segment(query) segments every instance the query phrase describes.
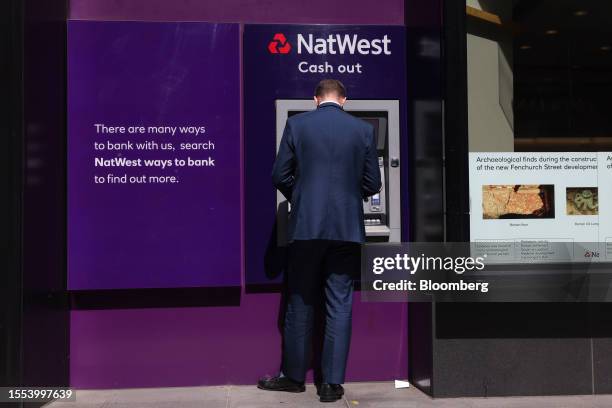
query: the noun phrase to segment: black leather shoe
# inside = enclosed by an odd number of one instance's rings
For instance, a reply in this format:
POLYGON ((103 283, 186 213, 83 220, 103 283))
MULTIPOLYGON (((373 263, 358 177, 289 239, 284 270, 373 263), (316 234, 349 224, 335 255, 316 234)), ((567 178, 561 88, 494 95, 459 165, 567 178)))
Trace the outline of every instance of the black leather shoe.
POLYGON ((276 377, 265 377, 259 380, 257 386, 259 389, 271 391, 280 391, 296 393, 305 392, 305 387, 304 383, 300 383, 292 380, 287 377, 274 376, 276 377))
POLYGON ((319 388, 318 394, 321 402, 333 402, 338 400, 342 398, 344 391, 342 385, 338 384, 331 384, 323 383, 319 388))

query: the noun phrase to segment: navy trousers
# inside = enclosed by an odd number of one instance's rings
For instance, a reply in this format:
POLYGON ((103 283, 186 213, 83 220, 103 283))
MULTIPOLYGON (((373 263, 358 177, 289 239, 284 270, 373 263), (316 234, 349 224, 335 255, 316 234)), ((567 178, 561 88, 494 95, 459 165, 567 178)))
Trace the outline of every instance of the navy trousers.
POLYGON ((349 349, 351 333, 353 282, 358 273, 360 265, 360 244, 352 242, 325 240, 297 240, 290 244, 287 275, 288 301, 284 324, 283 351, 283 359, 282 370, 284 375, 296 381, 303 382, 309 365, 312 342, 314 312, 323 294, 325 303, 325 327, 321 360, 322 383, 339 384, 344 383, 346 365, 349 349))

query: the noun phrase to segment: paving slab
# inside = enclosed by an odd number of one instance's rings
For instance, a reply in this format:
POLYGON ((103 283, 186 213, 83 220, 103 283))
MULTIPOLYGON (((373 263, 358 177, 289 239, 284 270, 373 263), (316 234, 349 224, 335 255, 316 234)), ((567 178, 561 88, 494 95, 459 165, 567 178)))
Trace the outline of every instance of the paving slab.
POLYGON ((395 390, 393 382, 370 382, 368 383, 349 383, 345 385, 345 397, 334 403, 320 403, 314 385, 308 384, 304 393, 271 392, 257 389, 255 385, 235 386, 154 388, 111 390, 77 390, 77 402, 55 402, 45 405, 45 408, 276 408, 312 408, 316 407, 369 408, 548 408, 612 408, 612 395, 583 396, 510 397, 433 399, 413 387, 395 390))

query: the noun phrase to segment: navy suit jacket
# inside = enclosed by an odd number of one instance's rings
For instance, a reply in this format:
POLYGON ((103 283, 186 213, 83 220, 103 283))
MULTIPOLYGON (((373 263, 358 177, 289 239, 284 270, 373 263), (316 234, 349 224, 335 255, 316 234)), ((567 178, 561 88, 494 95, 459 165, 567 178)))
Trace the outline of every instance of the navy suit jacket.
POLYGON ((365 232, 363 212, 363 198, 373 195, 382 188, 373 126, 345 112, 339 105, 332 103, 323 103, 315 110, 290 117, 287 121, 274 165, 272 177, 275 185, 291 204, 288 226, 288 241, 321 239, 360 242, 365 241, 365 232))

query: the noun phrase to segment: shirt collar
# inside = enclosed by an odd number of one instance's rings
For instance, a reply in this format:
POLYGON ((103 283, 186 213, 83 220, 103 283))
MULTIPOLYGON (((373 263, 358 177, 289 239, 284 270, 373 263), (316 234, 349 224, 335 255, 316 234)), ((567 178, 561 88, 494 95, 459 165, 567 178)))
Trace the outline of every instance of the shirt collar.
POLYGON ((329 100, 325 100, 321 102, 320 103, 319 105, 330 103, 332 103, 338 106, 342 106, 337 101, 329 100))

